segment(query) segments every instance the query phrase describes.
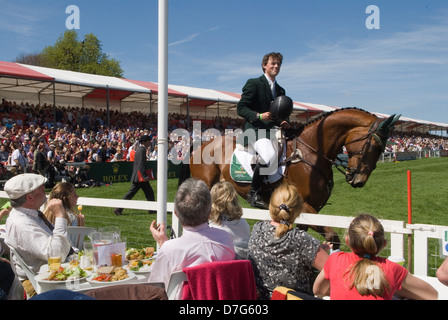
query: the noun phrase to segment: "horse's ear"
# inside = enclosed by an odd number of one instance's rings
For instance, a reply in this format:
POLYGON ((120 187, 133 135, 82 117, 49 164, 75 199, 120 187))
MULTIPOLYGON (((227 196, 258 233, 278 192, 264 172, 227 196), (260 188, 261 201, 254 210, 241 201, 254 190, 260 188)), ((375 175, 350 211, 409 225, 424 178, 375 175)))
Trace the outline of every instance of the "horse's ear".
POLYGON ((394 115, 396 114, 392 115, 385 120, 380 123, 378 127, 378 131, 382 133, 384 136, 388 137, 390 129, 391 129, 401 116, 402 115, 394 115))
POLYGON ((381 122, 378 127, 378 131, 382 132, 386 132, 390 127, 390 125, 393 120, 395 116, 395 114, 389 117, 381 122))
POLYGON ((398 121, 401 116, 401 114, 399 115, 395 115, 392 121, 389 126, 392 127, 394 126, 397 121, 398 121))

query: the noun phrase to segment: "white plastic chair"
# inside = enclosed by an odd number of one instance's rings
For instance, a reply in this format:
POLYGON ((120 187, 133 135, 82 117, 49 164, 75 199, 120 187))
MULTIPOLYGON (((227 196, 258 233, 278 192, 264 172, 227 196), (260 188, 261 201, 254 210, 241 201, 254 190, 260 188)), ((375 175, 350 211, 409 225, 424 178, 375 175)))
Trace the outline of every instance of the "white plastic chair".
POLYGON ((187 281, 187 275, 181 270, 179 271, 173 272, 170 276, 170 277, 166 290, 167 295, 169 300, 176 300, 176 293, 179 286, 183 286, 183 282, 187 281))
POLYGON ((90 234, 91 233, 96 231, 96 229, 91 227, 67 226, 67 233, 69 238, 72 245, 80 250, 84 250, 83 249, 84 238, 90 234))
POLYGON ((38 283, 35 279, 36 273, 27 265, 23 259, 17 252, 14 248, 10 247, 9 246, 10 252, 10 261, 16 261, 22 269, 25 274, 32 285, 36 293, 37 294, 41 293, 42 289, 38 283))

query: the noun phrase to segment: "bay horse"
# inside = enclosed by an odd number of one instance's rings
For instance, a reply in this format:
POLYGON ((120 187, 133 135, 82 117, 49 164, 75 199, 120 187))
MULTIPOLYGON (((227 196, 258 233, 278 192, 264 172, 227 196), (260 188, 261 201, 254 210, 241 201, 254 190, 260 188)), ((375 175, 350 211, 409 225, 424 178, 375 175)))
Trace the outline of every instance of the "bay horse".
MULTIPOLYGON (((262 196, 267 204, 273 190, 282 183, 294 184, 305 201, 302 212, 311 213, 318 213, 328 201, 333 187, 333 165, 337 165, 338 169, 344 174, 348 183, 355 188, 363 187, 367 181, 385 147, 391 129, 400 116, 393 115, 386 119, 382 119, 366 111, 355 108, 344 108, 323 115, 303 126, 299 136, 294 136, 287 141, 285 162, 286 168, 284 175, 278 182, 264 189, 262 196), (348 157, 348 162, 343 171, 336 161, 345 146, 348 157)), ((210 188, 219 181, 230 181, 239 195, 246 199, 251 183, 240 183, 233 180, 230 175, 230 166, 232 154, 224 153, 225 144, 230 142, 225 139, 231 139, 235 150, 235 138, 231 136, 218 136, 212 140, 204 143, 191 154, 189 167, 191 176, 204 181, 210 188), (204 148, 213 155, 222 155, 222 161, 218 163, 194 163, 193 159, 196 152, 201 152, 201 160, 204 148)), ((333 248, 338 248, 340 241, 336 232, 329 227, 322 227, 310 226, 325 237, 327 241, 333 243, 333 248)), ((179 184, 186 178, 180 177, 179 184)))

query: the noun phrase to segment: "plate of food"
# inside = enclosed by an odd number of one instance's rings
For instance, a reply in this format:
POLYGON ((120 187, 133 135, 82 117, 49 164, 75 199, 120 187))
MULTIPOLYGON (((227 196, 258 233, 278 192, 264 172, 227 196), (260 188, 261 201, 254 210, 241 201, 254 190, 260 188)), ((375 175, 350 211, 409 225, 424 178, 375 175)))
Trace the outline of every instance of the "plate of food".
POLYGON ((136 277, 135 273, 129 271, 124 268, 120 267, 108 266, 102 266, 97 269, 97 271, 87 278, 87 281, 93 285, 98 285, 117 284, 123 282, 128 281, 136 277))
POLYGON ((55 270, 45 270, 37 275, 35 277, 36 281, 43 283, 58 283, 71 282, 77 280, 81 280, 85 279, 91 275, 88 271, 84 270, 78 266, 74 267, 67 266, 65 267, 61 266, 55 270))
POLYGON ((126 260, 130 261, 135 260, 139 260, 150 259, 155 255, 154 248, 155 247, 147 247, 139 249, 135 248, 130 248, 126 250, 126 260))
POLYGON ((152 263, 153 263, 155 259, 144 259, 140 260, 133 260, 129 261, 129 264, 125 266, 125 268, 134 273, 139 274, 147 273, 151 272, 152 267, 152 263))

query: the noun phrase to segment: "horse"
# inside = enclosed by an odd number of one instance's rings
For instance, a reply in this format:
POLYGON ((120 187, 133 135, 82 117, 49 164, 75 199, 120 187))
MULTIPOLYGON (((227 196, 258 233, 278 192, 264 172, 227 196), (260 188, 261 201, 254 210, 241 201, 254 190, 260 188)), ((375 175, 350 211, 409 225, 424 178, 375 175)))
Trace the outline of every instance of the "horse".
MULTIPOLYGON (((292 135, 286 142, 286 157, 283 161, 286 167, 283 177, 272 185, 266 186, 262 194, 264 202, 268 203, 272 191, 282 183, 294 184, 305 202, 302 212, 311 213, 318 213, 328 201, 333 187, 333 166, 337 167, 345 176, 347 182, 354 188, 364 187, 386 145, 390 130, 398 120, 400 116, 393 115, 386 119, 382 119, 366 111, 355 108, 344 108, 327 113, 302 126, 301 133, 292 135), (338 156, 345 146, 348 158, 347 165, 342 164, 338 156), (339 167, 343 166, 344 170, 339 167)), ((235 136, 216 136, 213 140, 203 143, 191 153, 187 176, 180 177, 179 184, 188 176, 203 180, 210 188, 219 181, 230 181, 241 198, 246 198, 250 187, 250 183, 235 182, 230 175, 231 152, 222 152, 230 144, 235 150, 236 144, 235 136), (221 157, 220 161, 215 161, 211 163, 203 161, 197 162, 198 157, 197 152, 201 153, 201 160, 205 152, 214 157, 221 157)), ((324 237, 327 241, 333 243, 334 249, 339 247, 340 240, 336 232, 330 227, 310 226, 324 237)))

